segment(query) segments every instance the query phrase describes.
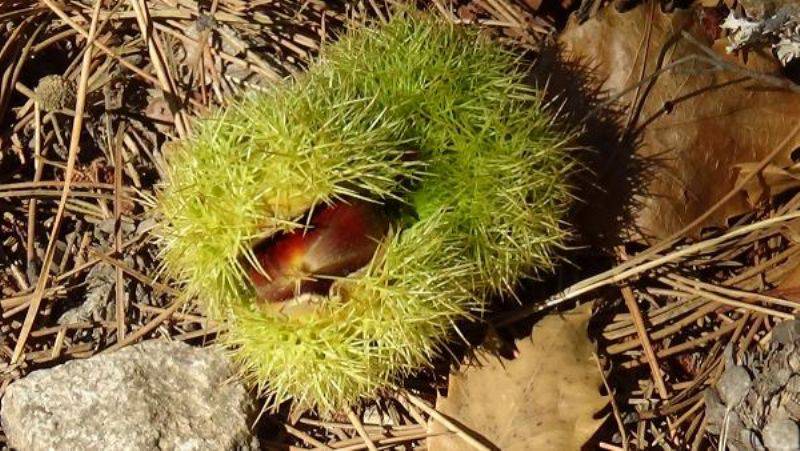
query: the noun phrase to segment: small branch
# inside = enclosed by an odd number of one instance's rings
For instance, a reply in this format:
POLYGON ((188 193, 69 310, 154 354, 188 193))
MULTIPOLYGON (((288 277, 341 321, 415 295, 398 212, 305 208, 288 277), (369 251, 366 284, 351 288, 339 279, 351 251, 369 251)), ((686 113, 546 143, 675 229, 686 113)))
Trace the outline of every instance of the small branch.
POLYGON ((352 409, 348 409, 347 414, 348 418, 356 429, 357 433, 361 436, 365 443, 369 451, 378 451, 376 446, 367 433, 363 425, 357 415, 354 413, 352 409))
MULTIPOLYGON (((660 397, 664 400, 669 399, 669 393, 666 387, 657 357, 654 351, 643 319, 639 307, 632 289, 627 285, 620 288, 622 294, 626 305, 632 317, 640 343, 644 351, 655 385, 660 397)), ((623 261, 625 258, 624 250, 618 248, 618 254, 623 261)))
POLYGON ((412 403, 421 409, 431 417, 443 425, 450 431, 454 433, 460 438, 477 450, 482 451, 491 451, 491 449, 477 440, 461 428, 452 422, 439 412, 429 406, 421 399, 406 391, 405 397, 412 403))
MULTIPOLYGON (((112 144, 113 148, 114 163, 113 167, 114 171, 114 250, 117 256, 121 256, 122 248, 122 222, 121 217, 122 195, 122 171, 123 173, 121 152, 122 138, 125 129, 121 127, 118 131, 112 144)), ((124 290, 124 284, 123 269, 119 266, 115 266, 115 313, 117 325, 117 341, 121 342, 125 339, 126 324, 125 320, 126 308, 126 302, 124 290)))

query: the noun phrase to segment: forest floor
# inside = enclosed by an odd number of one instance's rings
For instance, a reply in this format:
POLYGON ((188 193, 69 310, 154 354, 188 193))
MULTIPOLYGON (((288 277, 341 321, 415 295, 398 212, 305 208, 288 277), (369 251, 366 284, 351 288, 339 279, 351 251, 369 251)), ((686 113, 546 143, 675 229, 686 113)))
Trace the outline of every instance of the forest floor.
MULTIPOLYGON (((458 24, 476 24, 531 61, 531 74, 564 125, 579 132, 575 145, 585 169, 575 178, 576 204, 569 218, 573 239, 554 275, 520 285, 516 301, 499 301, 482 324, 464 327, 472 349, 455 349, 461 367, 449 357, 407 382, 404 388, 333 422, 286 407, 260 415, 256 427, 266 448, 399 449, 459 449, 465 443, 481 449, 530 449, 555 443, 567 449, 711 449, 724 440, 708 404, 709 391, 734 363, 751 362, 768 349, 774 326, 795 318, 800 307, 800 69, 800 14, 778 2, 715 0, 683 2, 496 0, 433 1, 416 3, 458 24), (777 11, 788 17, 772 31, 754 30, 731 19, 776 23, 777 11), (509 409, 500 399, 519 398, 525 409, 509 409), (549 441, 530 441, 547 431, 549 441)), ((159 253, 149 233, 154 224, 148 210, 163 174, 163 156, 171 142, 190 136, 193 121, 248 91, 258 90, 303 71, 322 45, 346 27, 390 17, 393 6, 379 0, 352 2, 211 0, 99 1, 7 0, 0 5, 0 343, 0 391, 30 372, 161 336, 199 346, 212 344, 220 328, 193 305, 176 302, 180 287, 159 275, 159 253)))

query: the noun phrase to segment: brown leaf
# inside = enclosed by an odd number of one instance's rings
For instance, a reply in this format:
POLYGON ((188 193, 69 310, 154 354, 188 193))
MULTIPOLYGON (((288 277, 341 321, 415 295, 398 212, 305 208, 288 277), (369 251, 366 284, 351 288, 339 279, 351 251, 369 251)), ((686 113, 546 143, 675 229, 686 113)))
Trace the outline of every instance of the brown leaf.
MULTIPOLYGON (((439 397, 436 409, 478 434, 502 450, 578 450, 595 432, 604 419, 595 419, 594 415, 607 404, 608 399, 598 391, 602 382, 593 356, 594 346, 587 336, 586 326, 591 314, 591 304, 586 304, 564 315, 556 314, 546 317, 535 326, 532 337, 517 342, 518 356, 511 361, 487 355, 485 366, 469 367, 457 374, 451 375, 447 397, 439 397)), ((445 434, 428 438, 428 447, 431 451, 468 450, 468 445, 454 434, 445 434)), ((433 423, 431 432, 444 432, 439 423, 433 423)))
MULTIPOLYGON (((800 187, 800 166, 796 165, 783 168, 770 164, 761 171, 759 175, 750 179, 747 183, 744 184, 743 189, 746 193, 748 202, 751 206, 755 206, 757 203, 782 192, 800 187)), ((757 168, 757 163, 745 163, 737 166, 739 170, 737 184, 752 173, 757 168)))
MULTIPOLYGON (((694 61, 660 75, 649 91, 642 88, 645 100, 636 122, 641 131, 641 143, 637 153, 639 158, 653 165, 654 176, 650 178, 635 223, 643 234, 658 238, 670 235, 704 213, 733 188, 737 177, 737 165, 759 161, 783 139, 800 118, 800 95, 778 90, 744 78, 740 74, 710 69, 707 64, 694 61)), ((598 79, 605 80, 603 87, 612 95, 638 83, 642 75, 642 64, 646 62, 645 77, 656 69, 659 54, 671 35, 685 28, 703 42, 703 26, 695 9, 666 14, 648 4, 620 14, 613 8, 603 8, 595 17, 580 25, 573 19, 562 36, 562 44, 570 53, 596 68, 598 79)), ((710 217, 702 226, 723 225, 727 219, 748 210, 746 193, 742 193, 710 217)), ((746 68, 778 75, 778 63, 772 56, 749 53, 746 68)), ((663 66, 699 50, 683 39, 667 52, 663 66)), ((790 163, 790 152, 800 144, 800 136, 772 163, 783 168, 790 163)), ((724 54, 725 39, 712 44, 718 54, 724 54)), ((621 98, 626 103, 633 102, 634 89, 621 98)), ((728 61, 744 64, 726 54, 728 61)))
MULTIPOLYGON (((792 255, 781 265, 786 272, 780 275, 777 281, 767 281, 775 283, 776 287, 764 292, 765 295, 776 297, 795 302, 800 304, 800 256, 796 255, 792 255)), ((787 234, 792 240, 796 242, 800 241, 800 231, 790 225, 786 229, 787 234)))

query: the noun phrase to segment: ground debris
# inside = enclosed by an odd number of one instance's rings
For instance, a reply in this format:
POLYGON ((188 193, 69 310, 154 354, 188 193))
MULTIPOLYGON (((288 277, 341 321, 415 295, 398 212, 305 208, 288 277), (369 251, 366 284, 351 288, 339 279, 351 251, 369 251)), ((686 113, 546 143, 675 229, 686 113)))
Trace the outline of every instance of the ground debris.
POLYGON ((768 348, 762 351, 757 350, 747 353, 739 364, 735 364, 730 346, 726 351, 725 371, 713 387, 706 389, 704 396, 708 418, 708 432, 720 436, 720 441, 727 444, 730 449, 797 449, 800 445, 800 401, 800 321, 790 320, 779 324, 772 330, 772 341, 768 348))
POLYGON ((729 32, 730 45, 726 48, 730 52, 748 48, 753 49, 763 46, 769 46, 774 50, 779 61, 785 66, 800 57, 800 5, 794 4, 786 4, 774 9, 768 9, 762 4, 751 8, 750 17, 737 15, 732 10, 720 26, 729 32))

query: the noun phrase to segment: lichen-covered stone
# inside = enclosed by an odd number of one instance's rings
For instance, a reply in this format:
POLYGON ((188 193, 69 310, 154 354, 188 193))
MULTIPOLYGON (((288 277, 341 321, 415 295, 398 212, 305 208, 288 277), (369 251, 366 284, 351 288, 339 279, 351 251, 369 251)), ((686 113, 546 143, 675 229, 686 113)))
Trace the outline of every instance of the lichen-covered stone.
POLYGON ((252 401, 244 387, 230 376, 234 375, 228 361, 218 350, 195 348, 180 342, 149 341, 111 353, 69 362, 51 369, 36 371, 9 386, 2 401, 2 425, 12 447, 21 450, 47 450, 58 449, 81 450, 239 450, 258 449, 258 443, 249 430, 252 411, 252 401))

